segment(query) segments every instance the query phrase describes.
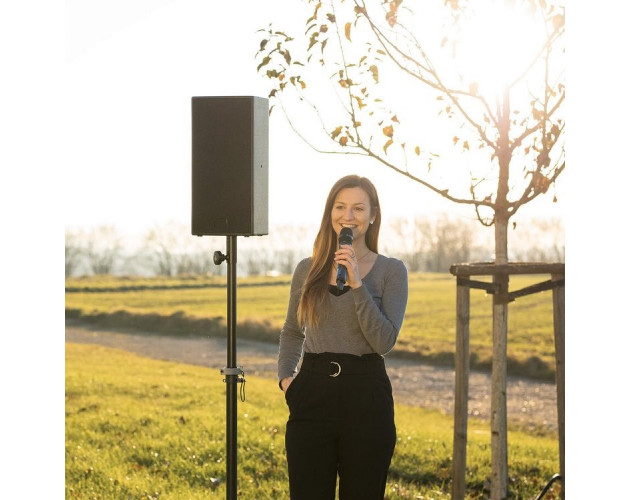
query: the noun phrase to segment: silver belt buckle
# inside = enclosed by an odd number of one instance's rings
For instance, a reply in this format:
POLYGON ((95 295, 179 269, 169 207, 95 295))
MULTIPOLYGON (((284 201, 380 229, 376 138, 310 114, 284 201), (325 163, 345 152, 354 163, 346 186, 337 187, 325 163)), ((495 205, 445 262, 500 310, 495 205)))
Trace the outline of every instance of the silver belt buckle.
POLYGON ((337 372, 333 374, 329 375, 329 376, 334 378, 335 377, 339 376, 342 370, 341 366, 339 363, 332 361, 334 362, 330 362, 331 364, 336 365, 337 369, 337 372))

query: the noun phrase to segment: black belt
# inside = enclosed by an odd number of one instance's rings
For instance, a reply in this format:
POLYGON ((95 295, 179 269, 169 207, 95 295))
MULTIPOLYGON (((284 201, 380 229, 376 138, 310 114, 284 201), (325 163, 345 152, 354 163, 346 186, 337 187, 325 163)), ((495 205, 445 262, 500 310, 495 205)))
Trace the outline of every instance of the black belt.
POLYGON ((364 374, 373 372, 383 370, 385 366, 383 357, 376 353, 372 353, 360 356, 343 353, 332 353, 326 352, 321 354, 305 353, 302 362, 301 370, 303 370, 334 377, 341 375, 364 374))

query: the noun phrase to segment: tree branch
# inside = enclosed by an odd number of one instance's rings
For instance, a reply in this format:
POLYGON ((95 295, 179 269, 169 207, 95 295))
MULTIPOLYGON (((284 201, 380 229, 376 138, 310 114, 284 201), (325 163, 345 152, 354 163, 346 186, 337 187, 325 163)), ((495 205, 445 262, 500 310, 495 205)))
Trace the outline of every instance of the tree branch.
MULTIPOLYGON (((437 73, 430 60, 419 41, 411 34, 410 35, 416 48, 421 54, 427 64, 426 67, 414 58, 403 52, 397 44, 391 41, 373 21, 364 4, 361 8, 372 30, 380 44, 390 58, 401 70, 437 91, 448 96, 450 100, 459 110, 467 122, 476 129, 479 135, 486 144, 492 148, 495 148, 494 142, 487 138, 481 126, 474 121, 460 103, 459 99, 455 96, 462 96, 474 99, 480 101, 495 125, 498 126, 497 117, 494 116, 487 102, 484 97, 467 91, 455 89, 451 89, 444 84, 437 73), (393 52, 397 53, 403 60, 407 60, 430 75, 435 81, 428 79, 423 76, 421 71, 416 72, 412 71, 400 62, 393 52)), ((406 32, 410 33, 402 24, 398 23, 406 32)), ((354 2, 358 6, 357 0, 354 2)))
POLYGON ((563 91, 561 95, 556 102, 549 112, 540 120, 536 124, 536 125, 528 128, 521 134, 513 140, 511 144, 510 149, 512 151, 521 145, 524 139, 541 128, 545 122, 549 120, 560 107, 560 106, 564 100, 565 92, 563 91))
POLYGON ((398 167, 362 144, 356 144, 356 147, 364 151, 365 155, 375 159, 387 167, 412 180, 426 187, 436 193, 449 200, 459 204, 479 205, 494 208, 494 203, 487 201, 482 201, 471 199, 460 198, 453 196, 448 193, 449 189, 440 189, 429 182, 412 174, 408 170, 404 170, 398 167))

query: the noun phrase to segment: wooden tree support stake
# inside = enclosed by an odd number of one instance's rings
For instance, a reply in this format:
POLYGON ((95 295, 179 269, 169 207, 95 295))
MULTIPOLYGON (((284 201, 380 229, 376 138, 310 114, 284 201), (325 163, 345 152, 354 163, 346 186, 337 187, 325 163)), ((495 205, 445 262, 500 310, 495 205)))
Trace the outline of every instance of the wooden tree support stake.
MULTIPOLYGON (((452 495, 453 500, 464 500, 466 492, 465 480, 468 412, 468 386, 470 366, 470 333, 469 329, 470 309, 470 288, 482 289, 493 295, 493 308, 500 309, 492 315, 507 323, 507 304, 519 297, 548 290, 553 290, 553 317, 556 366, 556 379, 558 414, 559 453, 562 482, 562 499, 564 499, 565 469, 565 361, 564 292, 565 288, 564 263, 512 263, 497 265, 489 262, 451 265, 450 272, 457 277, 456 319, 455 387, 454 435, 453 444, 452 495), (512 292, 508 291, 509 278, 510 274, 551 274, 553 279, 512 292), (474 275, 493 276, 493 283, 469 279, 474 275)), ((493 351, 491 412, 492 484, 491 498, 499 499, 502 491, 507 491, 507 406, 506 389, 507 379, 506 360, 507 340, 496 333, 502 330, 501 325, 493 325, 493 351)))

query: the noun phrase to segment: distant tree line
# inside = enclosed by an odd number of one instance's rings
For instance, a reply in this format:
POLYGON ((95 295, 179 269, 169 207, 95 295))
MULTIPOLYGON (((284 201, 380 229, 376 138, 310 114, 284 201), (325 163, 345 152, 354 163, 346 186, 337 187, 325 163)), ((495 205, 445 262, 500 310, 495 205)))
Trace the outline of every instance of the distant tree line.
MULTIPOLYGON (((188 226, 171 222, 160 226, 155 226, 130 241, 119 232, 115 226, 103 225, 87 229, 67 229, 65 237, 65 276, 102 275, 177 276, 190 275, 225 275, 227 270, 226 264, 216 266, 213 261, 214 250, 225 252, 226 238, 221 236, 201 237, 191 236, 188 226)), ((379 246, 382 253, 403 260, 410 272, 447 272, 452 263, 494 261, 492 234, 480 228, 471 220, 442 215, 437 217, 422 216, 411 219, 394 219, 382 228, 379 246)), ((291 274, 299 261, 310 254, 317 229, 298 226, 283 226, 271 229, 268 235, 260 237, 238 238, 238 275, 291 274)), ((510 254, 511 261, 564 262, 564 226, 560 219, 544 219, 540 218, 512 227, 510 254)))

